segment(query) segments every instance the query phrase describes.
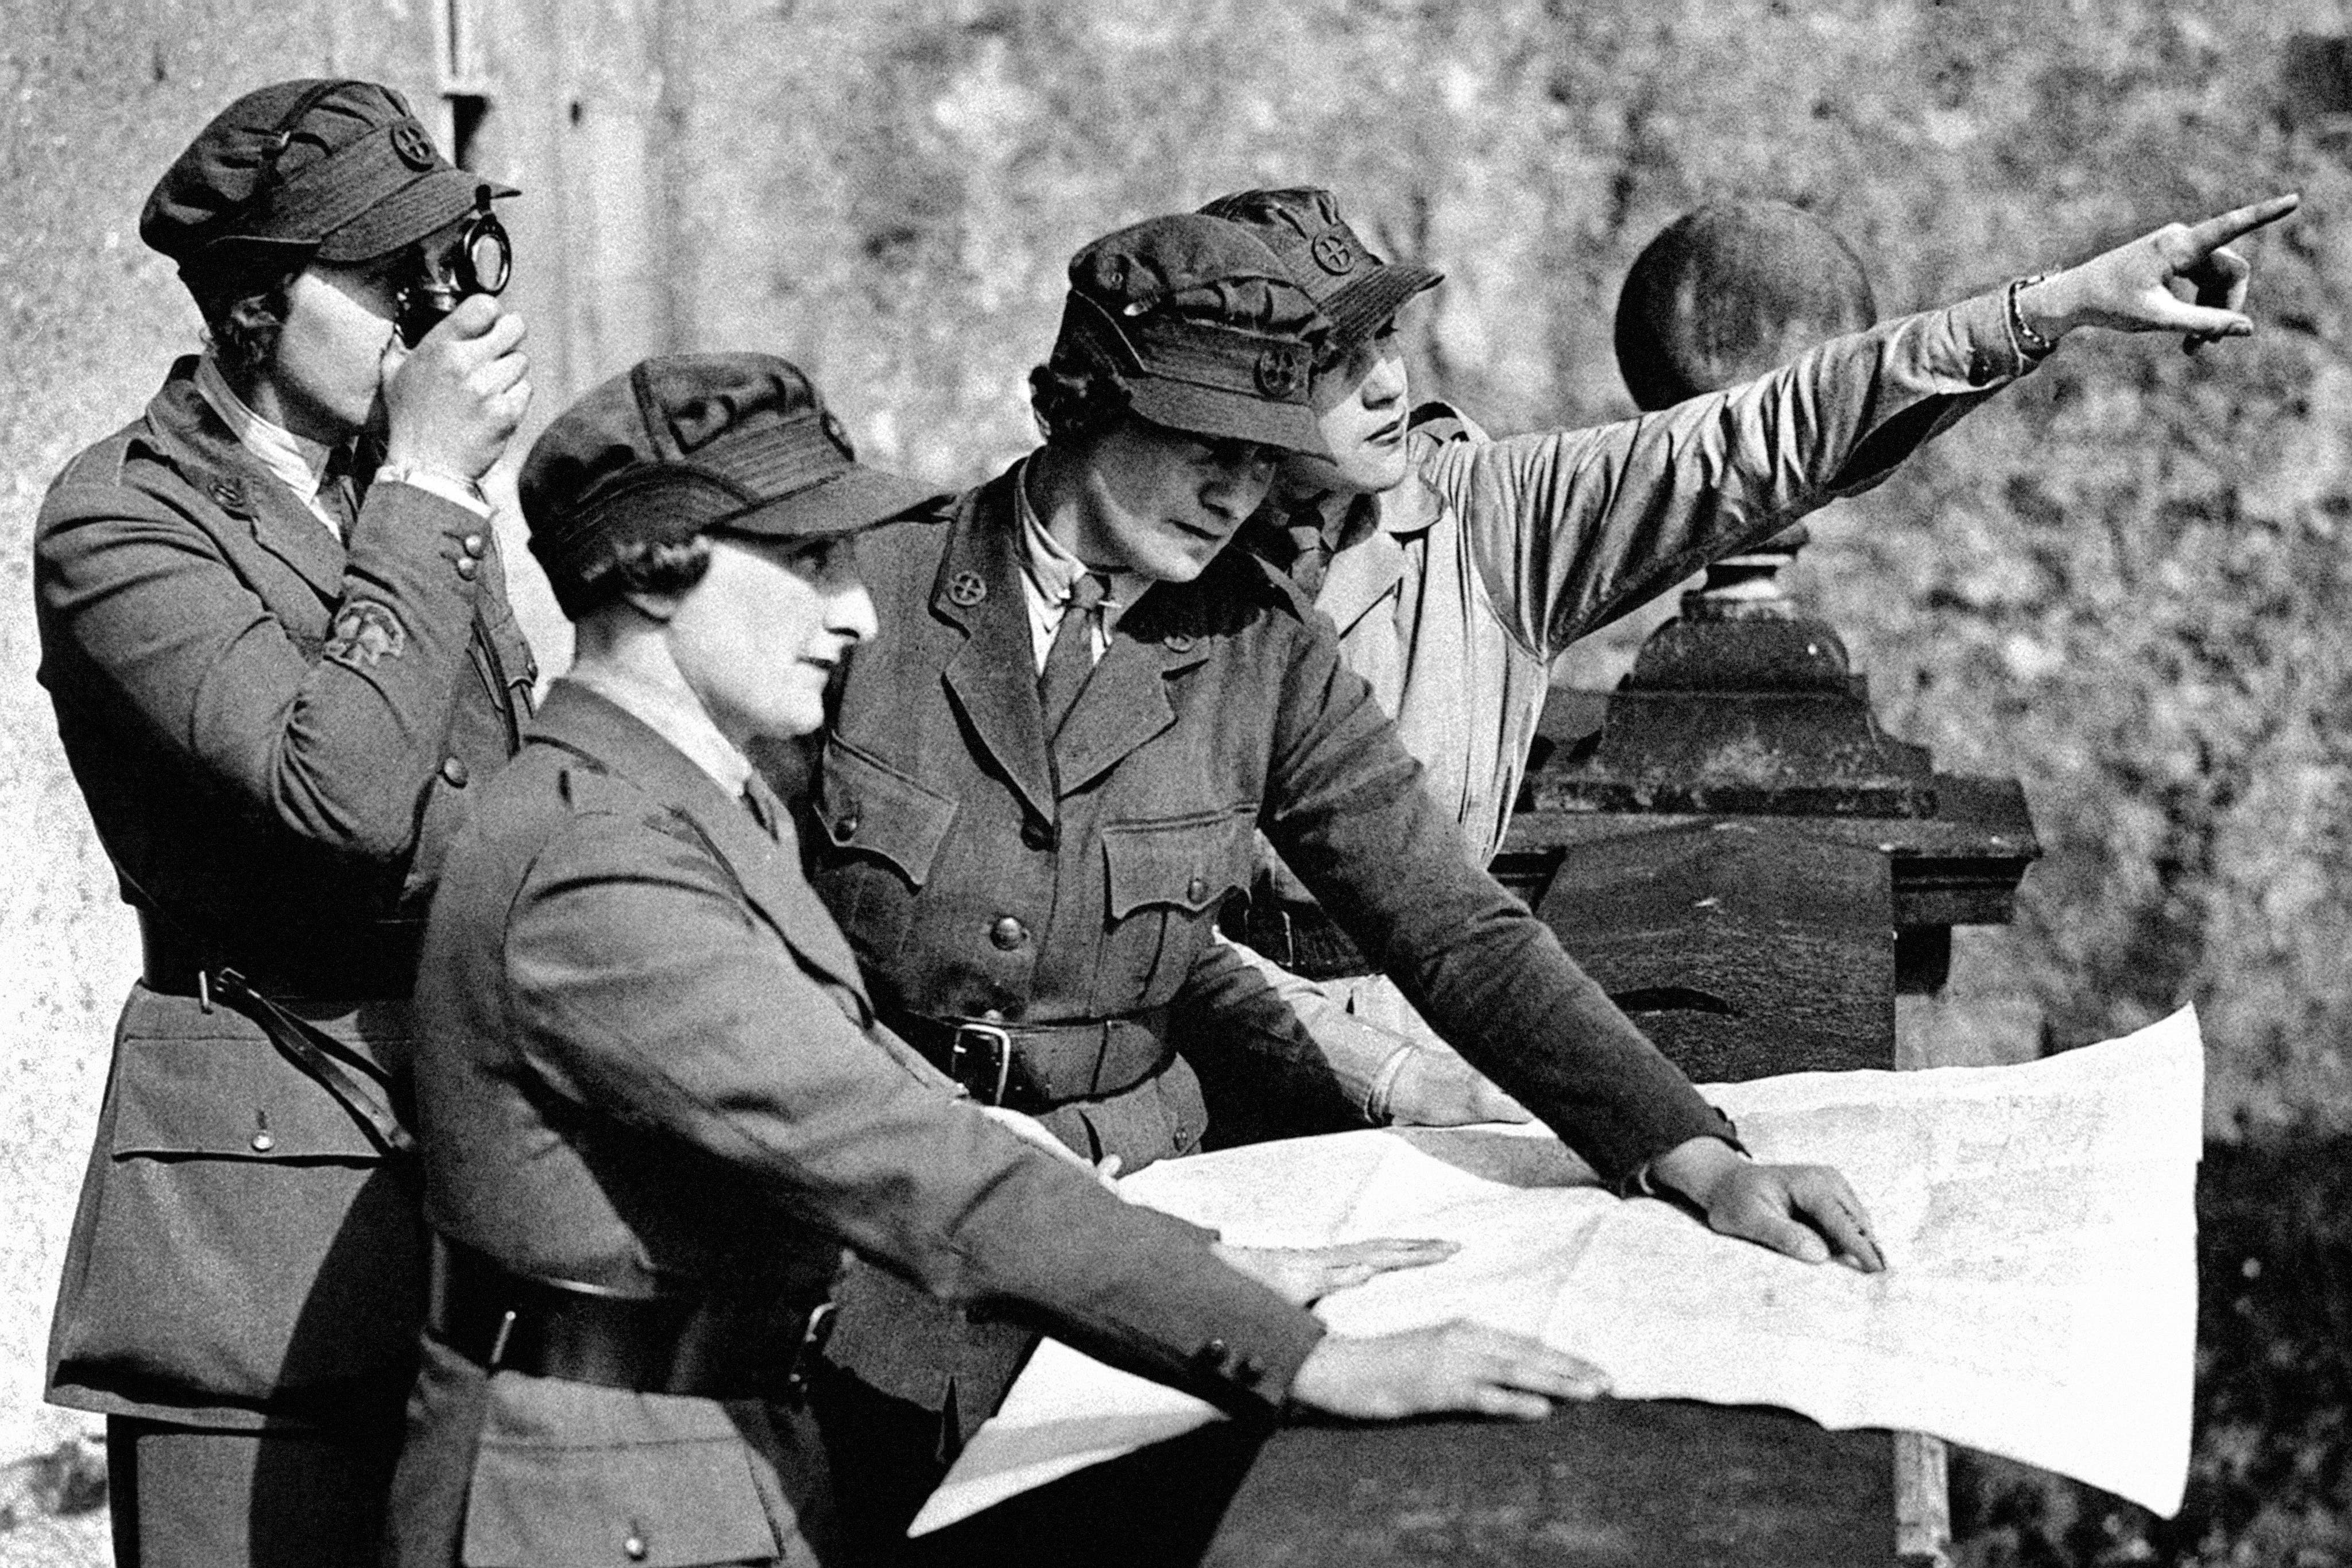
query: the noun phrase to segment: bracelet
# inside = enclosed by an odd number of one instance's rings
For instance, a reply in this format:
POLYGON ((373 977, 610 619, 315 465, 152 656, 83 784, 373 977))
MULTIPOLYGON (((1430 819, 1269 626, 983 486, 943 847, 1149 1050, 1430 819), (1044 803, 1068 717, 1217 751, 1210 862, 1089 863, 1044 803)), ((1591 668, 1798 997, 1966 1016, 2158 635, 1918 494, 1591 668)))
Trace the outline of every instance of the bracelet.
POLYGON ((2006 321, 2021 357, 2032 362, 2045 357, 2056 349, 2056 340, 2045 337, 2032 329, 2025 321, 2019 305, 2019 297, 2023 288, 2044 281, 2049 275, 2043 273, 2018 278, 2009 283, 2005 295, 2006 321))
POLYGON ((1415 1048, 1408 1043, 1396 1048, 1383 1062, 1367 1096, 1366 1110, 1367 1118, 1376 1125, 1387 1125, 1392 1118, 1391 1102, 1396 1083, 1415 1053, 1415 1048))

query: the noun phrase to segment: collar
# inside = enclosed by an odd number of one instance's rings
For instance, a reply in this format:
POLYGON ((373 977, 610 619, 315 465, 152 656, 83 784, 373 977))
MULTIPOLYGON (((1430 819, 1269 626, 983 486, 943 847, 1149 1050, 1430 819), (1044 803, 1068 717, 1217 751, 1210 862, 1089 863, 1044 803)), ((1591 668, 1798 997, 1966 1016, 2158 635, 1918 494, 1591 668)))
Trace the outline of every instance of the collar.
POLYGON ((713 724, 705 710, 688 695, 605 664, 575 664, 564 678, 604 698, 644 724, 699 768, 730 796, 741 795, 753 771, 749 759, 713 724))
MULTIPOLYGON (((1027 493, 1028 469, 1026 460, 1016 469, 1013 479, 1023 570, 1032 589, 1044 604, 1057 612, 1067 603, 1075 580, 1091 569, 1053 537, 1035 510, 1027 493)), ((1105 631, 1150 587, 1152 580, 1140 573, 1130 572, 1102 572, 1109 585, 1103 605, 1105 631)))
POLYGON ((1444 508, 1444 498, 1427 476, 1420 462, 1414 464, 1405 483, 1391 490, 1365 498, 1370 505, 1380 530, 1393 536, 1423 531, 1433 526, 1444 508))
POLYGON ((1416 466, 1401 486, 1384 492, 1348 492, 1336 489, 1288 500, 1270 499, 1260 515, 1269 517, 1276 526, 1286 529, 1304 515, 1312 515, 1320 524, 1324 538, 1335 556, 1378 532, 1407 533, 1428 528, 1435 520, 1436 497, 1416 466))
POLYGON ((228 383, 213 356, 207 352, 198 361, 194 378, 194 388, 240 443, 273 476, 277 477, 308 505, 317 496, 332 450, 327 445, 301 437, 254 411, 228 383))

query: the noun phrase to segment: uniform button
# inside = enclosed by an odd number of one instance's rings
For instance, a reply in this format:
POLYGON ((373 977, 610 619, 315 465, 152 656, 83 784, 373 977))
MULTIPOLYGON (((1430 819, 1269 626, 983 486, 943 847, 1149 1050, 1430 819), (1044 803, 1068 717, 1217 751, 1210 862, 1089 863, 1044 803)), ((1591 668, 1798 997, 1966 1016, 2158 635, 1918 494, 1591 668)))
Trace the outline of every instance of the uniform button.
POLYGON ((1231 1354, 1229 1344, 1221 1338, 1212 1338, 1203 1343, 1197 1354, 1197 1359, 1213 1366, 1222 1367, 1231 1354))
POLYGON ((450 756, 445 759, 439 770, 443 779, 452 787, 462 788, 469 781, 469 771, 465 762, 459 757, 450 756))
POLYGON ((1209 885, 1205 879, 1195 876, 1187 884, 1187 902, 1198 904, 1206 899, 1209 890, 1209 885))
POLYGON ((267 1154, 275 1148, 275 1139, 271 1134, 265 1130, 254 1134, 249 1142, 250 1148, 257 1153, 267 1154))
POLYGON ((1968 378, 1970 385, 1979 387, 1986 385, 1992 379, 1994 369, 1990 356, 1980 347, 1972 352, 1969 366, 1968 378))
POLYGON ((647 1544, 641 1535, 632 1533, 623 1542, 623 1549, 626 1556, 633 1562, 644 1562, 649 1553, 647 1544))
POLYGON ((856 808, 852 807, 843 810, 833 823, 832 832, 836 841, 846 842, 855 837, 861 823, 861 815, 856 808))
POLYGON ((455 560, 455 569, 459 576, 469 580, 475 577, 478 570, 478 561, 471 555, 462 555, 455 560))
POLYGON ((1022 946, 1028 939, 1028 929, 1021 920, 1009 915, 998 918, 991 927, 990 939, 998 949, 1009 951, 1022 946))
POLYGON ((480 558, 485 552, 486 543, 484 537, 478 534, 465 536, 461 542, 462 548, 467 556, 480 558))
POLYGON ((1036 851, 1051 851, 1058 848, 1058 831, 1053 823, 1032 818, 1024 821, 1020 830, 1021 841, 1028 848, 1036 851))

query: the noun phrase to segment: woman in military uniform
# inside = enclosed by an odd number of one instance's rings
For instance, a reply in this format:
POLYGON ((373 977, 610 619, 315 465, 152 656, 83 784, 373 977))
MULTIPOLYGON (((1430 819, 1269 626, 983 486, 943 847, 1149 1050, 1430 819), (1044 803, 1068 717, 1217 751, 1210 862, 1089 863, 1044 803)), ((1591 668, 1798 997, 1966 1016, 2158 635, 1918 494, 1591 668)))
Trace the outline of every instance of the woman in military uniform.
POLYGON ((68 463, 45 500, 33 555, 41 663, 67 756, 142 931, 144 968, 126 1004, 51 1332, 48 1396, 105 1415, 118 1563, 373 1563, 422 1304, 420 1225, 394 1079, 405 1052, 417 932, 442 846, 473 782, 509 755, 535 671, 507 604, 479 477, 504 449, 530 397, 520 320, 477 296, 407 347, 394 332, 403 302, 451 272, 461 223, 503 192, 450 166, 397 95, 363 81, 294 81, 246 95, 208 125, 163 177, 142 215, 142 238, 176 262, 208 325, 207 351, 178 361, 142 415, 68 463))

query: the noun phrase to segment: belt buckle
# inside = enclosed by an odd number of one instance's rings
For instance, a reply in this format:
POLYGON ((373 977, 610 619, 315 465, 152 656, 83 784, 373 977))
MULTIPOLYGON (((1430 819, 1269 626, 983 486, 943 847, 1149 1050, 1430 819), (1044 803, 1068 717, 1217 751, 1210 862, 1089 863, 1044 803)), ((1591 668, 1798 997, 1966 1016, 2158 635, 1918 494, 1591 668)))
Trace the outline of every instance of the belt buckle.
POLYGON ((979 1054, 983 1048, 992 1046, 994 1053, 993 1087, 986 1103, 1002 1106, 1005 1095, 1013 1050, 1010 1030, 996 1024, 968 1020, 957 1022, 950 1049, 948 1069, 950 1077, 978 1092, 976 1088, 965 1075, 964 1065, 968 1057, 979 1054), (982 1046, 967 1045, 968 1037, 976 1038, 982 1046))

